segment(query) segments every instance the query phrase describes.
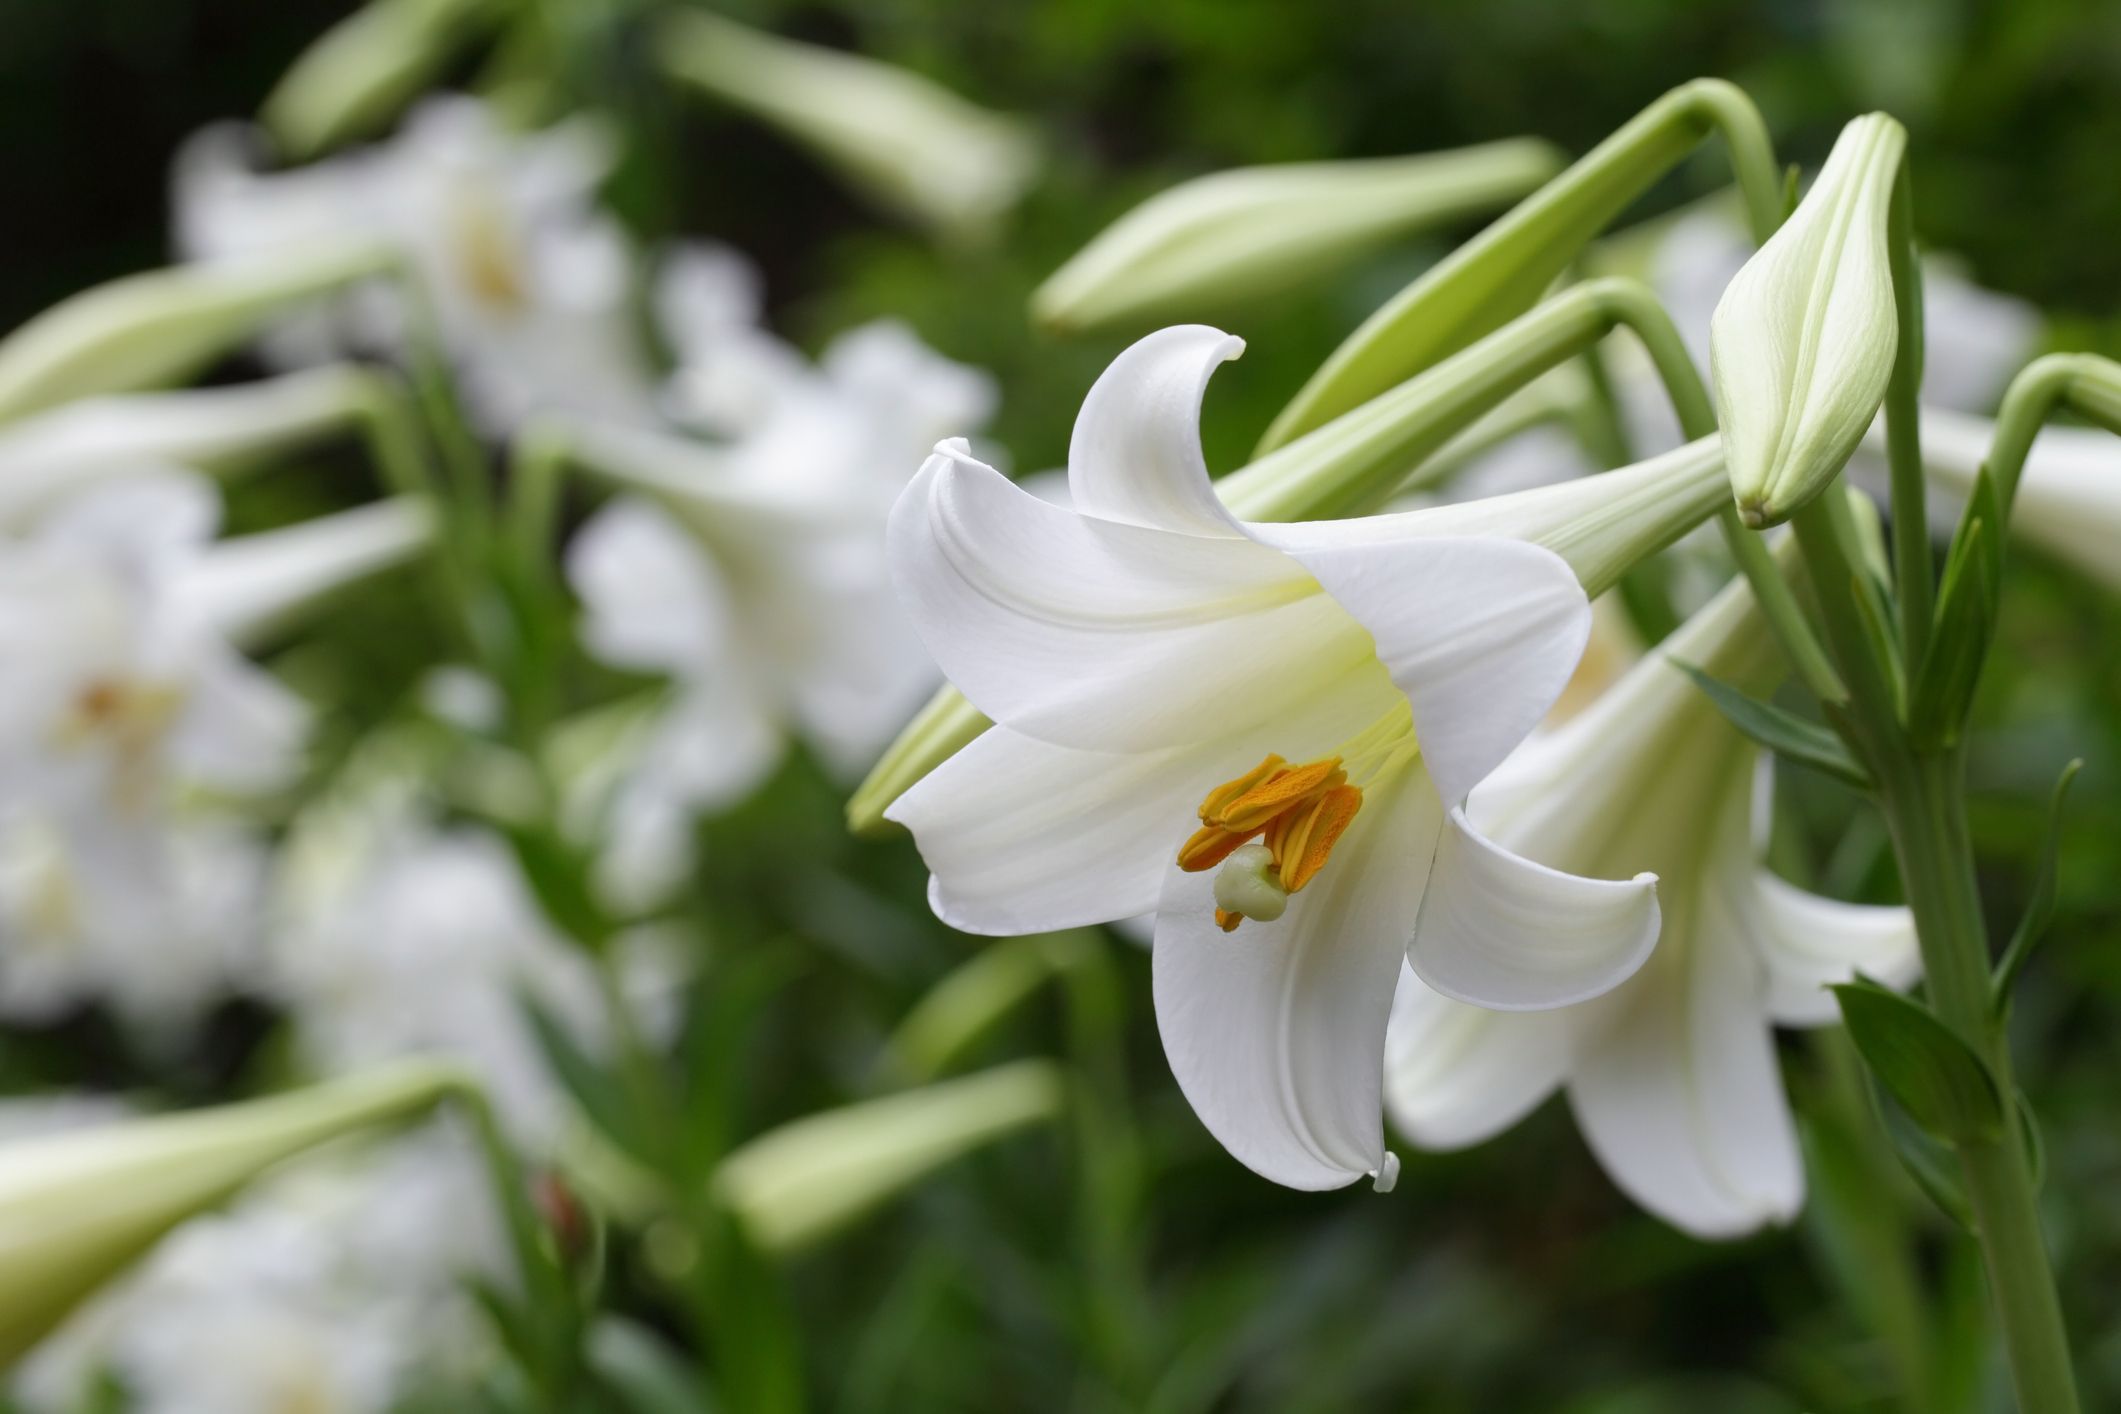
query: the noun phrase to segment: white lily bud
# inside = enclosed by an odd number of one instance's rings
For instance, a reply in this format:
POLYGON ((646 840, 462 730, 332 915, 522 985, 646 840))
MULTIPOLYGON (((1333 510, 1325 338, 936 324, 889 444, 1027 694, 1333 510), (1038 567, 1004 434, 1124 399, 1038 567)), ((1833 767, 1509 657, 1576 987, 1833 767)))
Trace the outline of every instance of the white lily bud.
POLYGON ((1032 181, 1039 157, 1030 131, 1016 120, 990 112, 913 73, 853 54, 787 40, 696 11, 674 18, 663 34, 659 52, 674 75, 782 130, 837 168, 880 203, 952 235, 977 236, 1013 205, 1032 181))
POLYGON ((349 366, 336 365, 234 386, 96 397, 73 402, 0 429, 0 528, 17 529, 89 484, 150 465, 172 464, 219 472, 254 464, 350 426, 362 415, 375 388, 374 374, 349 366))
POLYGON ((253 644, 284 627, 294 617, 345 586, 408 561, 428 546, 435 530, 432 509, 423 498, 407 495, 312 519, 282 528, 225 540, 209 548, 189 573, 184 586, 207 618, 228 640, 241 646, 253 644))
POLYGON ((796 1120, 755 1139, 727 1157, 716 1173, 716 1196, 739 1218, 754 1243, 769 1252, 786 1252, 823 1237, 947 1163, 996 1138, 1060 1113, 1065 1089, 1057 1066, 1046 1060, 1022 1060, 962 1078, 940 1082, 796 1120))
POLYGON ((455 1070, 414 1062, 274 1097, 187 1113, 112 1124, 11 1143, 0 1150, 0 1262, 9 1277, 0 1287, 0 1367, 11 1363, 58 1323, 74 1306, 145 1253, 167 1230, 229 1197, 270 1167, 305 1150, 357 1130, 410 1117, 464 1086, 455 1070))
POLYGON ((1542 141, 1512 140, 1421 156, 1253 167, 1217 173, 1167 189, 1121 217, 1047 280, 1031 299, 1034 318, 1052 330, 1076 330, 1164 316, 1197 316, 1209 302, 1226 304, 1283 289, 1393 238, 1495 208, 1521 196, 1553 175, 1561 166, 1555 151, 1542 141))
POLYGON ((1826 486, 1845 465, 1882 403, 1897 353, 1898 335, 1888 242, 1889 213, 1906 139, 1901 125, 1883 114, 1870 114, 1846 126, 1812 189, 1782 228, 1747 262, 1723 295, 1711 322, 1712 372, 1733 494, 1746 523, 1759 527, 1784 521, 1826 486))
POLYGON ((261 119, 287 152, 305 158, 379 125, 425 87, 458 48, 501 12, 493 0, 375 0, 329 29, 297 58, 262 106, 261 119))
POLYGON ((265 258, 178 266, 122 278, 77 294, 30 320, 0 342, 0 422, 91 395, 149 388, 178 380, 248 338, 271 315, 296 302, 381 271, 388 263, 386 254, 372 245, 335 244, 305 247, 265 258))

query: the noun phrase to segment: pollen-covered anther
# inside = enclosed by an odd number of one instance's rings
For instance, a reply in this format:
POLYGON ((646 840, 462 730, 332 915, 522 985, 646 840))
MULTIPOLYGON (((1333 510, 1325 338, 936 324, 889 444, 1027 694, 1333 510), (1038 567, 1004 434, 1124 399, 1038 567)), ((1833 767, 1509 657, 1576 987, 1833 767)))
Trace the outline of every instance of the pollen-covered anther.
POLYGON ((1268 755, 1257 767, 1209 792, 1199 809, 1202 826, 1183 844, 1178 854, 1179 867, 1193 873, 1223 865, 1216 881, 1217 924, 1228 932, 1246 917, 1269 921, 1280 916, 1287 897, 1315 878, 1361 805, 1362 789, 1349 784, 1339 756, 1290 767, 1280 756, 1268 755))

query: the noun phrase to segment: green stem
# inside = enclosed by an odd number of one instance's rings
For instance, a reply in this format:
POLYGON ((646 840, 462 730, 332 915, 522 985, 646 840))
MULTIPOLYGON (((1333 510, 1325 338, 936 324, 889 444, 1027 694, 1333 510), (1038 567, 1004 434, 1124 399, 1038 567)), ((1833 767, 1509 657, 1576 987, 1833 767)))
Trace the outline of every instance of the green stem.
MULTIPOLYGON (((2017 1095, 2006 1037, 1990 1021, 1989 954, 1964 807, 1963 761, 1956 752, 1921 755, 1895 751, 1881 765, 1880 794, 1921 945, 1928 994, 1937 1015, 1983 1055, 2010 1106, 2017 1095)), ((2035 1187, 2027 1150, 2016 1123, 1998 1140, 1957 1146, 2021 1410, 2028 1414, 2075 1414, 2079 1406, 2060 1304, 2039 1224, 2035 1187)))
POLYGON ((1895 572, 1904 661, 1912 670, 1922 663, 1931 631, 1934 608, 1934 572, 1925 499, 1925 481, 1920 434, 1919 395, 1923 369, 1924 335, 1922 276, 1912 229, 1912 196, 1908 165, 1903 162, 1895 185, 1889 219, 1888 246, 1897 320, 1897 355, 1885 399, 1887 454, 1890 470, 1895 572))
POLYGON ((1742 524, 1735 506, 1727 501, 1718 513, 1719 526, 1735 561, 1751 588, 1765 620, 1800 681, 1823 702, 1841 702, 1848 695, 1762 535, 1742 524))

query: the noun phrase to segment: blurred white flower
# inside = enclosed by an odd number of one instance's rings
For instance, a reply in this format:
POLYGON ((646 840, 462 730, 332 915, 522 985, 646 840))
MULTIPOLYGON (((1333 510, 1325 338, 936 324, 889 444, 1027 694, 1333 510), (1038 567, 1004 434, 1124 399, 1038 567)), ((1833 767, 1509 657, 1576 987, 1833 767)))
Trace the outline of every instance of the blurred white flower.
POLYGON ((103 484, 60 507, 23 539, 0 546, 0 1008, 15 1016, 41 1016, 94 995, 177 1018, 222 986, 247 937, 255 848, 227 826, 201 825, 187 802, 195 794, 242 795, 276 787, 298 766, 308 712, 292 695, 230 648, 197 591, 219 510, 212 486, 201 479, 172 471, 103 484))
POLYGON ((910 829, 934 875, 930 900, 944 921, 976 933, 1028 933, 1158 912, 1153 954, 1158 1023, 1178 1081, 1209 1130, 1256 1172, 1296 1188, 1336 1188, 1367 1172, 1391 1181, 1381 1133, 1380 1062, 1394 983, 1409 950, 1427 975, 1490 1004, 1546 1007, 1600 993, 1633 972, 1657 935, 1654 882, 1573 879, 1466 836, 1452 807, 1537 724, 1567 682, 1588 631, 1589 603, 1568 562, 1497 527, 1446 535, 1415 515, 1289 525, 1239 523, 1212 489, 1197 439, 1200 401, 1211 371, 1243 346, 1212 328, 1185 325, 1150 336, 1123 353, 1092 388, 1079 415, 1068 461, 1072 511, 1039 500, 946 442, 901 499, 892 521, 893 576, 929 647, 972 704, 999 723, 923 777, 884 812, 910 829), (1455 862, 1423 868, 1442 840, 1455 862))
POLYGON ((166 1239, 137 1273, 78 1313, 16 1371, 13 1390, 32 1414, 72 1414, 99 1371, 115 1376, 130 1390, 135 1414, 384 1414, 417 1389, 445 1388, 475 1366, 489 1339, 463 1282, 505 1276, 505 1249, 480 1161, 470 1144, 451 1127, 435 1126, 378 1147, 306 1161, 259 1185, 227 1213, 196 1218, 166 1239))
POLYGON ((674 437, 586 426, 570 434, 583 461, 629 491, 585 524, 567 550, 568 575, 585 608, 584 639, 592 652, 615 666, 667 675, 674 685, 670 706, 632 735, 632 761, 620 771, 601 826, 610 836, 605 883, 619 901, 645 905, 683 871, 695 815, 741 797, 774 768, 791 731, 815 746, 831 769, 850 775, 865 765, 933 686, 935 672, 890 588, 883 533, 892 502, 941 433, 979 426, 993 410, 994 390, 986 375, 939 356, 895 322, 868 325, 841 336, 814 366, 758 330, 735 324, 709 330, 701 320, 693 348, 719 365, 685 364, 677 376, 694 412, 704 412, 713 387, 743 388, 716 429, 735 439, 713 447, 674 437))
POLYGON ((1564 1085, 1579 1125, 1604 1167, 1633 1199, 1671 1223, 1702 1237, 1729 1237, 1793 1217, 1802 1202, 1803 1171, 1773 1049, 1772 1025, 1825 1025, 1838 1017, 1828 985, 1860 971, 1899 985, 1912 979, 1918 960, 1912 922, 1904 909, 1844 905, 1797 890, 1758 864, 1759 809, 1765 807, 1757 752, 1676 667, 1687 662, 1726 679, 1757 677, 1768 649, 1746 589, 1735 585, 1684 625, 1591 707, 1518 751, 1473 792, 1467 813, 1484 833, 1541 863, 1583 873, 1648 867, 1658 873, 1664 930, 1643 970, 1604 996, 1538 1014, 1485 1011, 1445 997, 1404 969, 1386 1048, 1386 1100, 1397 1127, 1426 1148, 1461 1148, 1503 1131, 1564 1085))
POLYGON ((495 837, 468 829, 437 831, 408 802, 373 800, 321 803, 299 819, 284 853, 265 986, 293 1011, 299 1048, 312 1066, 328 1074, 402 1056, 437 1056, 458 1062, 479 1082, 512 1132, 535 1148, 551 1144, 565 1117, 565 1102, 523 1009, 526 1001, 541 1008, 585 1049, 596 1050, 603 1032, 597 983, 588 958, 550 931, 509 850, 495 837))
MULTIPOLYGON (((610 143, 594 123, 579 119, 530 136, 511 133, 479 101, 447 96, 426 101, 389 143, 290 171, 263 174, 253 167, 257 136, 239 127, 213 127, 193 137, 176 160, 174 197, 179 248, 190 259, 230 264, 331 239, 364 238, 396 252, 406 264, 450 354, 459 362, 473 407, 490 427, 505 430, 534 410, 568 409, 623 418, 646 417, 652 393, 644 356, 628 307, 634 261, 623 231, 595 203, 611 160, 610 143)), ((421 313, 387 282, 375 280, 327 311, 281 325, 267 351, 288 364, 320 363, 341 350, 402 350, 421 313)))

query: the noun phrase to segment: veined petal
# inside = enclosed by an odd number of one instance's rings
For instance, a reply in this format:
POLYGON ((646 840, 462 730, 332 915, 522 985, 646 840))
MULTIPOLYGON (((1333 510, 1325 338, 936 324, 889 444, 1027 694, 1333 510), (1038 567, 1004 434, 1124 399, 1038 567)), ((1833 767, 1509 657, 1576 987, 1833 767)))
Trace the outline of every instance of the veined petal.
MULTIPOLYGON (((1728 1238, 1793 1218, 1803 1202, 1803 1171, 1769 1027, 1760 1007, 1761 966, 1741 948, 1721 945, 1714 932, 1734 925, 1710 907, 1699 921, 1703 934, 1661 952, 1635 983, 1599 1003, 1595 1037, 1587 1033, 1569 1090, 1578 1123, 1605 1170, 1633 1200, 1673 1224, 1701 1238, 1728 1238)), ((1675 934, 1695 920, 1674 918, 1675 934)))
POLYGON ((1152 952, 1156 1009, 1165 1051, 1179 1084, 1202 1121, 1233 1155, 1266 1178, 1302 1190, 1340 1187, 1385 1165, 1381 1117, 1382 1059, 1392 999, 1404 953, 1405 923, 1416 907, 1421 879, 1410 863, 1430 853, 1441 815, 1418 762, 1408 762, 1367 789, 1365 807, 1339 845, 1331 865, 1272 923, 1249 921, 1227 935, 1213 921, 1212 876, 1168 869, 1152 952))
POLYGON ((1125 350, 1094 383, 1079 412, 1069 450, 1069 485, 1076 510, 1102 519, 1192 535, 1232 538, 1242 533, 1214 491, 1200 446, 1199 419, 1205 386, 1218 364, 1242 354, 1244 341, 1207 326, 1183 324, 1148 335, 1125 350))
POLYGON ((997 725, 981 735, 904 793, 884 813, 911 831, 933 876, 929 896, 937 917, 963 931, 988 935, 1014 935, 1105 922, 1153 910, 1176 849, 1192 824, 1188 798, 1199 773, 1185 773, 1183 747, 1125 756, 1053 745, 997 725))
POLYGON ((1432 989, 1408 966, 1402 969, 1387 1034, 1384 1085, 1386 1109, 1396 1127, 1425 1149, 1446 1150, 1470 1146, 1505 1131, 1533 1110, 1566 1080, 1573 1058, 1578 1017, 1569 1011, 1506 1013, 1466 1005, 1432 989))
MULTIPOLYGON (((1179 746, 1131 754, 1055 745, 1003 726, 992 727, 949 758, 887 808, 885 816, 909 828, 933 874, 930 902, 941 919, 966 932, 1004 936, 1118 920, 1154 911, 1181 844, 1198 824, 1194 811, 1203 795, 1274 749, 1304 758, 1328 751, 1395 707, 1395 694, 1382 673, 1369 664, 1314 694, 1300 709, 1246 732, 1222 735, 1213 723, 1179 746)), ((1341 840, 1325 873, 1340 870, 1349 844, 1341 840)))
POLYGON ((1446 802, 1460 803, 1540 722, 1566 687, 1590 635, 1590 604, 1568 563, 1541 547, 1505 539, 1420 537, 1381 542, 1358 521, 1246 527, 1262 542, 1287 550, 1371 636, 1376 653, 1411 703, 1424 760, 1446 802))
POLYGON ((1767 1014, 1777 1023, 1794 1026, 1826 1025, 1838 1020, 1838 1008, 1828 985, 1850 981, 1857 971, 1895 988, 1910 986, 1920 972, 1919 946, 1911 914, 1904 907, 1856 905, 1823 898, 1799 888, 1763 869, 1753 873, 1748 906, 1733 909, 1767 973, 1767 1014))
POLYGON ((927 648, 950 678, 983 713, 1030 736, 1092 750, 1151 750, 1239 730, 1284 716, 1342 674, 1374 658, 1367 634, 1291 559, 1243 538, 1213 539, 1094 519, 1042 502, 968 456, 960 444, 944 443, 893 510, 890 532, 892 578, 927 648))
POLYGON ((1409 956, 1421 979, 1446 996, 1499 1011, 1541 1010, 1589 1000, 1624 982, 1641 967, 1658 940, 1660 921, 1655 875, 1641 873, 1628 882, 1581 878, 1528 860, 1479 835, 1456 807, 1441 834, 1409 956))

